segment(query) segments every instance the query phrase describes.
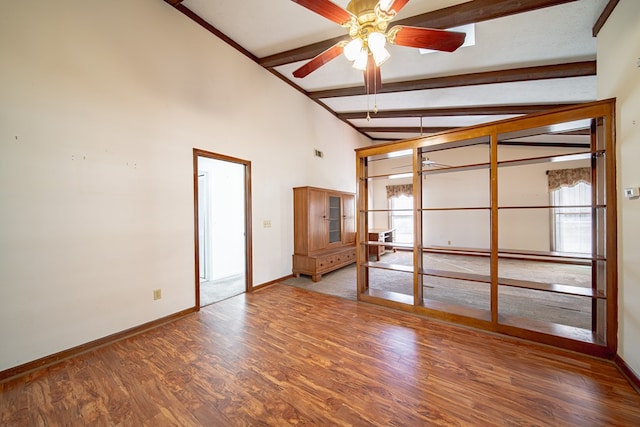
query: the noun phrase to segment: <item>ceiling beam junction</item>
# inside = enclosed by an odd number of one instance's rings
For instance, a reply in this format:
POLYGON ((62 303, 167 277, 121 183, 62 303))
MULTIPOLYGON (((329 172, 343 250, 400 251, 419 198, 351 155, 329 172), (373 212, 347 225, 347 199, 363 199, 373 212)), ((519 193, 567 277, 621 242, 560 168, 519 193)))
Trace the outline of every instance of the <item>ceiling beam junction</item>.
POLYGON ((609 0, 609 1, 594 25, 592 32, 592 37, 596 37, 608 19, 619 2, 619 0, 609 0))
MULTIPOLYGON (((360 133, 376 132, 429 133, 439 132, 455 128, 396 127, 358 127, 349 122, 350 119, 362 118, 362 113, 357 112, 345 113, 337 113, 323 103, 320 99, 342 96, 365 95, 364 88, 358 87, 321 91, 307 92, 274 69, 274 67, 312 58, 348 36, 342 36, 261 58, 257 57, 183 5, 183 0, 163 0, 207 30, 227 43, 253 61, 264 67, 277 77, 298 91, 304 94, 360 133)), ((505 70, 441 77, 404 82, 387 83, 378 93, 383 93, 522 81, 595 75, 595 60, 573 63, 505 70)), ((571 2, 577 0, 474 0, 459 5, 426 13, 394 22, 394 24, 444 29, 466 24, 479 22, 571 2)), ((532 105, 463 107, 457 108, 384 111, 379 112, 375 118, 452 116, 474 114, 528 114, 565 105, 532 105)), ((610 0, 608 7, 610 13, 618 0, 610 0)))

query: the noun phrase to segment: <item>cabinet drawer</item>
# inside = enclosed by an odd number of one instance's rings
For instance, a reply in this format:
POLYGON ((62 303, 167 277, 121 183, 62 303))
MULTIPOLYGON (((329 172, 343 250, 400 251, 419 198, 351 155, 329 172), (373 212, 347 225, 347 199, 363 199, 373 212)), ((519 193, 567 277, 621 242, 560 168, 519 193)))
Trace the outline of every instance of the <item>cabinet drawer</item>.
POLYGON ((317 264, 319 269, 322 269, 330 267, 336 264, 336 258, 335 254, 330 256, 319 258, 317 260, 317 264))
POLYGON ((354 263, 356 259, 355 248, 335 254, 332 254, 316 258, 316 265, 318 270, 322 270, 331 269, 336 266, 340 266, 349 264, 354 263))
POLYGON ((352 262, 356 260, 356 256, 355 249, 353 249, 349 251, 342 254, 342 260, 345 262, 352 262))

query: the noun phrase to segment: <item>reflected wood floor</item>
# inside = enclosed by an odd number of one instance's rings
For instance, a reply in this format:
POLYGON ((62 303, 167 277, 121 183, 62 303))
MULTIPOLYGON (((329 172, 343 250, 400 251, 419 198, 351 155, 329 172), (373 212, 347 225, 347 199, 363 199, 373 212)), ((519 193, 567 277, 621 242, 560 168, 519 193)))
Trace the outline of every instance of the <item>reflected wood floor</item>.
POLYGON ((243 294, 209 306, 198 313, 63 362, 55 366, 0 384, 0 426, 70 425, 185 426, 283 425, 390 426, 458 425, 623 426, 640 425, 640 398, 612 363, 439 322, 367 304, 277 284, 250 294, 243 294))

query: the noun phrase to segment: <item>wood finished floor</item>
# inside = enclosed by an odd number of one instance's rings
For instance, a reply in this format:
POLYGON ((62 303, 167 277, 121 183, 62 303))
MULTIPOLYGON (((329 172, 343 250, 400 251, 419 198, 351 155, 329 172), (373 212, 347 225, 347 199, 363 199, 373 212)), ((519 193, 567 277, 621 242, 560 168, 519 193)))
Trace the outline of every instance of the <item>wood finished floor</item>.
POLYGON ((437 322, 404 313, 278 284, 251 294, 243 294, 209 306, 196 314, 63 362, 55 366, 0 384, 0 426, 120 425, 125 426, 345 425, 416 426, 434 425, 565 426, 640 426, 640 397, 610 362, 608 362, 437 322))

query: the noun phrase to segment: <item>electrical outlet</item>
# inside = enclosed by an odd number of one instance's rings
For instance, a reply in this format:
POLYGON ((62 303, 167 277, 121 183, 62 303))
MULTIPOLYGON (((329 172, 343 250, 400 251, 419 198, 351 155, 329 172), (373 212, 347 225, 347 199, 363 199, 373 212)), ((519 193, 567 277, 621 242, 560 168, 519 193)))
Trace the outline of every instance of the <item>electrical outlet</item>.
POLYGON ((271 220, 264 220, 263 223, 263 228, 271 228, 272 224, 271 225, 271 220))
POLYGON ((449 239, 448 244, 449 245, 451 245, 451 241, 449 239))
POLYGON ((160 300, 162 297, 162 293, 161 289, 156 289, 154 290, 153 291, 153 300, 160 300))

